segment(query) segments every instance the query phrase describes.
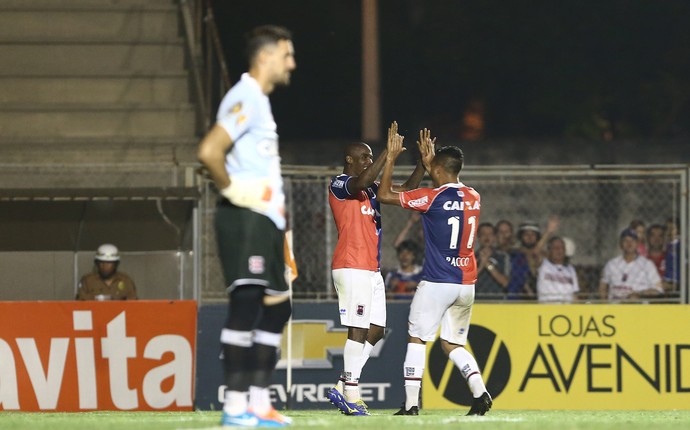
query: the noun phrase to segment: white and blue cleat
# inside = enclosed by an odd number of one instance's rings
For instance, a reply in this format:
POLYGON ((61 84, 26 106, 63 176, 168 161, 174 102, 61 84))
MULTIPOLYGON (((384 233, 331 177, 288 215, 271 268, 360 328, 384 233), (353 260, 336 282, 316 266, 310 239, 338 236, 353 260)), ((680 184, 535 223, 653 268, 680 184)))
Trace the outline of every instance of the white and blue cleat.
POLYGON ((292 419, 281 414, 272 408, 265 414, 256 414, 250 410, 240 415, 230 415, 225 412, 222 414, 221 424, 224 428, 243 427, 256 428, 254 427, 265 428, 272 428, 287 427, 292 423, 292 419))
POLYGON ((369 416, 368 407, 361 399, 353 403, 347 402, 342 393, 335 387, 333 387, 328 391, 327 396, 330 402, 338 408, 344 415, 359 416, 369 416))

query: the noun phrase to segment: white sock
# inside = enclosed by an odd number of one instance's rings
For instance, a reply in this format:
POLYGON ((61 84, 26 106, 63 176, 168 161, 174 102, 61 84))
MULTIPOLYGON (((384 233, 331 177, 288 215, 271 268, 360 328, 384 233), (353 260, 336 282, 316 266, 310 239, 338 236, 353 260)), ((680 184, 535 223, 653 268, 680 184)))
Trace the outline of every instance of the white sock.
POLYGON ((270 411, 271 407, 270 395, 269 388, 267 387, 250 386, 249 391, 249 406, 252 410, 254 412, 259 415, 264 415, 270 411))
POLYGON ((406 397, 405 408, 408 411, 411 407, 419 405, 419 396, 425 363, 426 355, 426 344, 408 343, 403 372, 406 397))
POLYGON ((344 379, 345 381, 344 371, 340 376, 336 384, 335 383, 335 388, 341 393, 345 392, 344 391, 344 379))
POLYGON ((360 392, 359 391, 358 384, 354 385, 345 385, 344 392, 344 396, 346 401, 350 403, 354 403, 361 398, 360 392))
POLYGON ((348 402, 354 402, 360 399, 358 384, 361 372, 362 355, 364 344, 348 339, 345 344, 344 351, 344 368, 345 384, 344 391, 345 397, 348 402))
POLYGON ((470 389, 473 393, 473 397, 477 398, 487 391, 477 364, 473 356, 463 347, 458 347, 449 353, 449 357, 454 363, 466 380, 470 389))
POLYGON ((367 362, 374 347, 374 345, 373 345, 367 341, 365 341, 362 353, 362 359, 361 368, 363 369, 367 362))
POLYGON ((421 388, 421 383, 418 385, 404 385, 406 397, 405 404, 405 410, 408 411, 414 406, 419 406, 419 396, 421 388))
POLYGON ((227 414, 235 416, 240 415, 246 412, 248 407, 248 392, 230 391, 226 391, 225 395, 225 399, 223 409, 227 414))

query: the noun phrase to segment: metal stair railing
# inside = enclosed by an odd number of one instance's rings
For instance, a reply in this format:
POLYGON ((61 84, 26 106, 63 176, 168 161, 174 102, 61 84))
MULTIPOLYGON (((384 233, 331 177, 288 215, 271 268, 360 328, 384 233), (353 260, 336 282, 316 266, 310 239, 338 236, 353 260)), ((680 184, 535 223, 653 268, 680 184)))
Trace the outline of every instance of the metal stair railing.
POLYGON ((222 97, 231 85, 227 64, 221 41, 216 23, 211 0, 179 0, 179 7, 182 20, 187 52, 190 60, 194 91, 197 105, 198 129, 199 135, 204 133, 213 125, 216 109, 222 97))

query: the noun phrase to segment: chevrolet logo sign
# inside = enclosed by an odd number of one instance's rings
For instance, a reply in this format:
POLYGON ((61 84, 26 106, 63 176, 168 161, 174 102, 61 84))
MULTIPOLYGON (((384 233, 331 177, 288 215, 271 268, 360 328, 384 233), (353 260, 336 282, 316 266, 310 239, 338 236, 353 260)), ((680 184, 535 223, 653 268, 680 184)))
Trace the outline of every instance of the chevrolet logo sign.
MULTIPOLYGON (((293 320, 291 323, 292 327, 291 342, 291 356, 290 361, 292 368, 300 369, 329 369, 333 368, 332 358, 337 355, 342 356, 344 345, 347 339, 347 327, 335 328, 333 320, 293 320)), ((277 369, 283 369, 287 367, 288 359, 288 326, 286 326, 282 338, 280 359, 277 365, 277 369)), ((386 329, 386 336, 376 344, 370 356, 372 358, 378 357, 391 329, 386 329)))

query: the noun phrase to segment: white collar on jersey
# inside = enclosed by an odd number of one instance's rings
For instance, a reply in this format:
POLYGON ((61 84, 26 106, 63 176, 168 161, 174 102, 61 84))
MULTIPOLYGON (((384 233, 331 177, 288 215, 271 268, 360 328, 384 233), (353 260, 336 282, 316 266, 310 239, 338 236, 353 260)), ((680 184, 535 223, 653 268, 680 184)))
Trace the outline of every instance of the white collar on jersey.
POLYGON ((465 187, 465 186, 462 182, 459 182, 455 183, 448 183, 440 185, 437 189, 439 189, 445 187, 458 188, 465 187))
POLYGON ((241 80, 255 86, 259 91, 263 93, 263 92, 260 85, 256 79, 251 76, 248 72, 244 72, 241 76, 241 80))

